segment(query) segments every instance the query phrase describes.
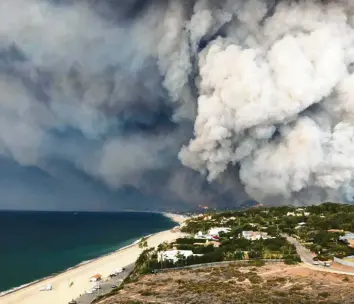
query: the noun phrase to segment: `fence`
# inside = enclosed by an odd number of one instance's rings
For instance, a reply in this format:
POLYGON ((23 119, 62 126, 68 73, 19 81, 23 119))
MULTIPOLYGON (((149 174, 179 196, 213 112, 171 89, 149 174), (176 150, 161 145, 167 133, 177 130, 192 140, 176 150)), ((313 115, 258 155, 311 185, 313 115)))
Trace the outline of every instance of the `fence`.
MULTIPOLYGON (((238 260, 234 261, 227 261, 217 262, 198 264, 190 265, 181 267, 177 267, 160 269, 155 269, 154 272, 162 272, 173 271, 177 270, 190 269, 206 267, 211 267, 223 265, 234 264, 246 264, 253 261, 258 261, 256 260, 238 260)), ((260 260, 265 262, 266 263, 283 263, 285 259, 260 259, 260 260)))
POLYGON ((349 258, 353 259, 353 262, 349 261, 348 261, 334 257, 334 262, 336 262, 345 266, 347 266, 354 267, 354 254, 353 256, 349 256, 345 258, 349 258))

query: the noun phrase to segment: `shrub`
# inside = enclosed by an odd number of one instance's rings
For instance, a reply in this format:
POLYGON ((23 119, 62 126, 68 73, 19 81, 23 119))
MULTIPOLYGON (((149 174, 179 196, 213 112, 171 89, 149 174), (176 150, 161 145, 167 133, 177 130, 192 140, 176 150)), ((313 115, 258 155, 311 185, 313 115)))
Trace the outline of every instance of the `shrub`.
POLYGON ((251 266, 253 266, 260 267, 265 265, 265 262, 263 260, 255 259, 256 260, 252 260, 247 263, 251 266))
POLYGON ((322 292, 317 295, 324 298, 326 298, 330 296, 330 293, 328 292, 322 292))
POLYGON ((298 263, 299 262, 292 260, 294 259, 285 259, 284 262, 286 265, 294 265, 298 263))
POLYGON ((157 293, 151 290, 144 290, 139 293, 143 296, 149 296, 156 295, 157 293))

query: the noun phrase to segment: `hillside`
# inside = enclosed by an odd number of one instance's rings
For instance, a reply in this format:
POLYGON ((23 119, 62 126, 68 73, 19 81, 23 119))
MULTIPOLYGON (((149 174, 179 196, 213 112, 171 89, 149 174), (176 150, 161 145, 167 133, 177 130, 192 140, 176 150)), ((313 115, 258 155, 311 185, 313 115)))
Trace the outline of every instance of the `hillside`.
POLYGON ((332 303, 345 304, 354 303, 354 297, 352 290, 354 278, 314 271, 300 266, 281 265, 277 264, 260 267, 241 267, 234 265, 223 267, 205 268, 192 270, 174 271, 162 273, 145 275, 136 282, 125 284, 124 288, 116 295, 101 301, 100 304, 134 304, 161 303, 177 304, 186 303, 203 304, 207 303, 220 304, 241 304, 258 303, 299 304, 332 303))
POLYGON ((348 264, 353 254, 354 206, 326 203, 319 206, 311 206, 300 208, 291 207, 253 208, 242 211, 233 211, 195 215, 186 220, 180 228, 186 235, 170 243, 162 243, 156 248, 148 248, 147 241, 141 246, 144 250, 136 262, 134 270, 120 288, 112 291, 111 297, 99 303, 105 304, 180 303, 200 304, 205 303, 219 304, 224 303, 236 304, 243 303, 305 303, 354 303, 352 288, 354 281, 354 269, 348 264), (345 258, 348 265, 340 264, 339 258, 345 258), (214 263, 212 268, 205 263, 214 263), (187 269, 187 265, 195 265, 187 269))

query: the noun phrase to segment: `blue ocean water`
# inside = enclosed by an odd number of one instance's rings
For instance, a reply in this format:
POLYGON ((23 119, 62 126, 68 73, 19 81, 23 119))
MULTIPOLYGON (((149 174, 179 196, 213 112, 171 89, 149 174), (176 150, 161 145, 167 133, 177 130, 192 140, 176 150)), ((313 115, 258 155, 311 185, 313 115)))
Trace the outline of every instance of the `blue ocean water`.
POLYGON ((0 278, 0 292, 10 289, 67 269, 80 263, 103 255, 130 244, 134 241, 143 236, 174 227, 177 224, 160 214, 148 213, 126 212, 103 213, 85 212, 0 212, 0 269, 2 274, 0 278))

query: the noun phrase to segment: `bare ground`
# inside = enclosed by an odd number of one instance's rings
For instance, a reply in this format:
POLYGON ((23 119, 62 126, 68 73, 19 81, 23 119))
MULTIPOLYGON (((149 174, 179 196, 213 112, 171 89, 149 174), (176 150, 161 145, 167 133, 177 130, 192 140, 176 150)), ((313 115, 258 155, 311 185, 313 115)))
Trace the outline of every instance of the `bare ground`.
POLYGON ((116 295, 101 301, 100 304, 138 304, 153 303, 176 304, 219 304, 228 303, 232 304, 275 303, 297 304, 332 303, 345 304, 354 303, 353 285, 354 281, 353 277, 331 273, 319 272, 300 266, 289 266, 281 264, 258 267, 242 267, 233 265, 192 270, 176 271, 143 276, 139 281, 128 284, 116 295))

